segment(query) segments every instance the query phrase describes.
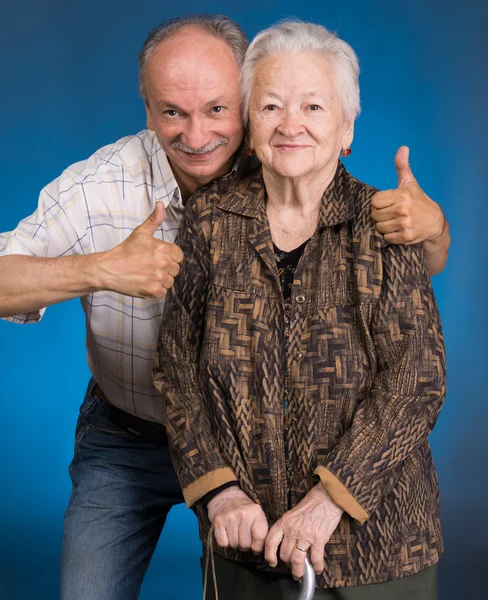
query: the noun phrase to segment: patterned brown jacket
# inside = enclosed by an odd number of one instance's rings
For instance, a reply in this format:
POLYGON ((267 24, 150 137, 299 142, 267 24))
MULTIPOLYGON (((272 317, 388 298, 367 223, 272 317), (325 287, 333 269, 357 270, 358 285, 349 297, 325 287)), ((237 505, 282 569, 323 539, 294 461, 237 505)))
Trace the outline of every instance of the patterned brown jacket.
MULTIPOLYGON (((217 182, 197 194, 190 203, 180 230, 179 244, 185 255, 180 274, 167 298, 154 371, 155 385, 164 394, 163 409, 174 462, 188 506, 196 506, 203 541, 210 525, 205 511, 197 501, 209 491, 235 478, 251 499, 261 504, 270 522, 276 521, 289 507, 283 428, 283 390, 285 369, 289 380, 289 409, 291 416, 287 440, 291 471, 289 489, 292 506, 301 500, 319 476, 324 487, 346 513, 326 547, 326 568, 320 585, 336 587, 382 582, 411 575, 437 562, 443 549, 439 512, 438 485, 428 440, 445 396, 445 356, 438 310, 420 246, 389 246, 373 226, 370 199, 376 190, 354 179, 340 163, 335 178, 324 194, 318 228, 306 247, 297 268, 293 285, 289 352, 285 354, 284 305, 265 205, 266 193, 260 168, 245 178, 217 182)), ((233 560, 258 562, 262 569, 268 568, 262 556, 218 548, 219 553, 233 560)))

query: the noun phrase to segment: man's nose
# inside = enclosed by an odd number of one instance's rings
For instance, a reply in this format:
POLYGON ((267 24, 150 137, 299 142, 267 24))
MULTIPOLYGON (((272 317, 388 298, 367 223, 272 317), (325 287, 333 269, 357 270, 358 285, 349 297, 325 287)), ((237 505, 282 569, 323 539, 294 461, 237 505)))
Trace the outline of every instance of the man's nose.
POLYGON ((283 114, 282 120, 279 127, 279 131, 285 136, 291 138, 295 137, 304 131, 304 127, 301 112, 294 110, 286 110, 283 114))
POLYGON ((192 117, 188 122, 183 134, 182 142, 193 150, 198 150, 204 146, 210 141, 208 129, 204 118, 200 117, 192 117))

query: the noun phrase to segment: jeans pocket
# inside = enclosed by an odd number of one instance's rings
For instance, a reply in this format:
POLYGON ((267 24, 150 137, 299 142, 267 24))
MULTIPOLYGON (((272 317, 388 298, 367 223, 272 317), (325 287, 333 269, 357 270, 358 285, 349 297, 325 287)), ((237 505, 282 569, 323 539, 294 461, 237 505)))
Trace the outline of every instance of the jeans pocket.
POLYGON ((131 439, 137 436, 126 430, 118 428, 115 424, 111 424, 108 426, 101 426, 100 424, 91 422, 86 422, 84 426, 85 431, 103 434, 118 437, 120 438, 131 439))

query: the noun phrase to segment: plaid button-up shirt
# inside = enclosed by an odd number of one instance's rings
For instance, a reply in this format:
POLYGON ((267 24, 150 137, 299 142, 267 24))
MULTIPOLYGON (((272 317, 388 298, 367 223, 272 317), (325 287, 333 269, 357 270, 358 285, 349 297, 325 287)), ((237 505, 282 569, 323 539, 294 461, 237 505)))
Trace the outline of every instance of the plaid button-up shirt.
MULTIPOLYGON (((111 249, 128 237, 133 230, 145 220, 154 209, 156 201, 162 200, 166 208, 166 218, 154 237, 174 243, 184 209, 177 184, 167 159, 153 132, 145 130, 136 135, 124 138, 99 150, 85 161, 74 164, 64 171, 61 176, 41 191, 36 212, 19 223, 14 231, 0 235, 0 255, 19 254, 41 257, 53 257, 88 254, 111 249)), ((92 373, 111 402, 128 412, 153 421, 161 421, 161 400, 152 383, 152 365, 163 308, 164 300, 138 299, 103 290, 80 298, 86 316, 88 364, 92 373)), ((42 311, 18 315, 9 320, 20 323, 38 322, 42 315, 42 311)))

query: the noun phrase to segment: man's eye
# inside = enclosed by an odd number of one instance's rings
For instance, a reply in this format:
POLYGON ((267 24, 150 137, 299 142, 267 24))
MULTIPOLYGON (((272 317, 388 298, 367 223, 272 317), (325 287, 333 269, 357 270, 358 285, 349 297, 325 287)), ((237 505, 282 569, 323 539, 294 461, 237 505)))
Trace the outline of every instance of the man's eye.
POLYGON ((218 114, 222 112, 224 109, 224 107, 222 106, 216 106, 211 108, 211 112, 214 114, 218 114))
POLYGON ((177 111, 172 109, 168 109, 163 112, 163 115, 171 118, 177 116, 177 111))

